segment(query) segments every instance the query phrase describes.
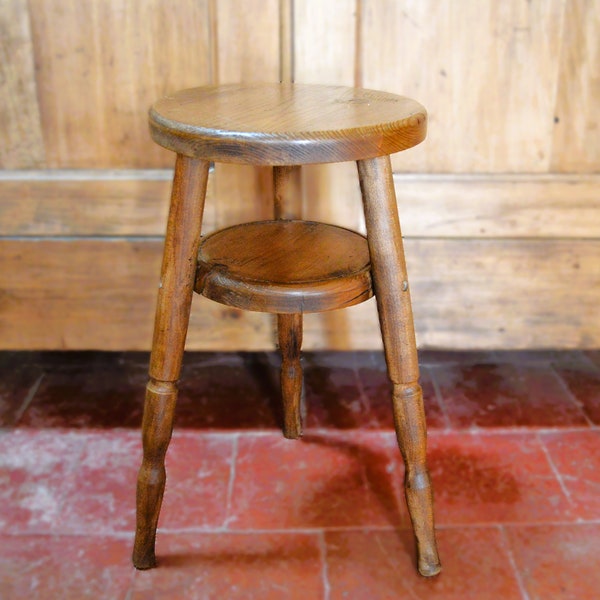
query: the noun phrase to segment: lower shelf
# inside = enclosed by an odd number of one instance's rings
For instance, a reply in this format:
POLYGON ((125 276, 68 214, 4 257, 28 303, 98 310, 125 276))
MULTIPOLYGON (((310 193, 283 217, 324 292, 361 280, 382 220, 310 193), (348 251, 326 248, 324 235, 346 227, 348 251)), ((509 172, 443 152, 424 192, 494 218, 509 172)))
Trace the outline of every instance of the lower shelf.
POLYGON ((274 313, 322 312, 354 305, 366 300, 373 295, 367 239, 358 233, 341 227, 310 221, 276 220, 247 223, 227 228, 211 234, 201 241, 195 290, 206 297, 223 304, 247 310, 274 313))

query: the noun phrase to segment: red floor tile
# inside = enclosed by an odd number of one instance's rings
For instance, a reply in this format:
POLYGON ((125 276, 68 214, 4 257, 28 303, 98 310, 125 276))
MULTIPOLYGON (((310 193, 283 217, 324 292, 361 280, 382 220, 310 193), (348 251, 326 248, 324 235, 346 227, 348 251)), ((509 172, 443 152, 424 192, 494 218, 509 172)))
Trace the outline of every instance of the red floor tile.
POLYGON ((540 434, 540 438, 547 449, 551 459, 560 475, 566 489, 579 517, 586 519, 600 519, 600 430, 595 430, 586 431, 547 433, 540 434))
POLYGON ((18 430, 13 430, 0 435, 0 531, 7 533, 45 533, 59 530, 57 523, 64 509, 68 483, 74 476, 78 458, 84 442, 78 434, 64 433, 58 436, 55 432, 18 430))
POLYGON ((281 404, 279 392, 279 376, 273 353, 189 353, 185 358, 176 413, 176 427, 219 430, 276 429, 281 421, 281 404))
POLYGON ((145 368, 115 361, 96 361, 88 365, 76 361, 67 368, 57 369, 46 373, 35 396, 19 422, 19 426, 32 427, 105 428, 127 427, 136 429, 141 426, 145 388, 147 377, 145 368))
POLYGON ((401 460, 393 434, 355 434, 351 435, 317 436, 308 435, 301 441, 284 440, 280 435, 240 436, 229 523, 231 527, 237 529, 270 529, 308 527, 332 527, 337 526, 407 524, 407 516, 401 498, 399 474, 401 460))
POLYGON ((571 507, 558 482, 541 444, 534 434, 430 434, 428 461, 434 487, 436 518, 439 524, 538 522, 575 519, 571 507))
POLYGON ((595 600, 599 597, 600 585, 600 570, 598 566, 598 556, 600 556, 600 524, 590 524, 555 526, 515 527, 507 527, 507 534, 516 565, 519 571, 523 585, 531 599, 546 599, 595 600))
POLYGON ((586 425, 587 421, 581 409, 564 389, 556 375, 548 366, 533 363, 521 364, 482 364, 442 366, 432 369, 433 376, 438 385, 444 406, 451 424, 455 428, 530 426, 541 427, 586 425))
MULTIPOLYGON (((129 433, 114 433, 89 434, 75 475, 70 482, 65 507, 58 526, 60 531, 72 533, 92 533, 134 531, 135 525, 135 501, 137 473, 141 462, 141 442, 139 434, 129 433)), ((192 437, 185 435, 174 435, 167 454, 167 484, 158 527, 173 528, 184 528, 221 527, 225 519, 227 492, 230 476, 230 461, 232 453, 232 440, 208 436, 192 437)))
POLYGON ((196 436, 186 433, 174 435, 167 456, 167 481, 159 527, 165 529, 177 529, 220 528, 226 523, 228 494, 231 477, 234 452, 234 441, 231 436, 196 436))
MULTIPOLYGON (((307 428, 364 429, 386 429, 393 430, 394 426, 391 399, 391 387, 387 374, 383 352, 359 352, 337 353, 322 353, 317 352, 308 354, 306 358, 305 377, 307 411, 307 428)), ((421 371, 421 378, 428 426, 437 428, 446 426, 443 414, 435 396, 435 391, 427 368, 421 371)))
POLYGON ((4 600, 46 600, 50 599, 77 600, 88 598, 95 600, 124 600, 132 587, 134 570, 130 563, 131 540, 113 539, 102 537, 85 538, 80 537, 26 536, 0 536, 0 597, 4 600))
POLYGON ((72 534, 99 534, 109 532, 133 531, 135 526, 135 481, 141 458, 141 442, 138 435, 132 432, 80 433, 85 445, 78 459, 77 470, 65 485, 66 496, 61 514, 57 521, 57 531, 72 534))
POLYGON ((439 576, 427 579, 417 574, 415 563, 414 544, 410 531, 376 531, 330 532, 326 533, 328 576, 331 600, 354 598, 363 599, 391 600, 395 598, 477 600, 520 600, 521 596, 501 534, 496 528, 444 529, 438 531, 438 542, 443 571, 439 576))
POLYGON ((593 424, 600 425, 600 369, 590 361, 584 358, 578 360, 576 356, 571 358, 561 360, 554 362, 554 368, 565 383, 569 390, 580 405, 583 411, 593 424))
POLYGON ((322 565, 318 536, 310 534, 229 534, 159 535, 157 550, 158 568, 149 571, 137 572, 132 599, 204 600, 209 599, 245 600, 294 599, 318 599, 323 597, 322 565))

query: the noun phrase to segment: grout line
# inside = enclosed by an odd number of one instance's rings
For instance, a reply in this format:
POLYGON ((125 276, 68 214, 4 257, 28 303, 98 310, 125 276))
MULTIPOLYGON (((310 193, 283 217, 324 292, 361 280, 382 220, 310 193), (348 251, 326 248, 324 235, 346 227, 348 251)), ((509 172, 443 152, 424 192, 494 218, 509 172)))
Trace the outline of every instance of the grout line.
POLYGON ((369 399, 367 396, 362 379, 359 374, 357 361, 356 354, 352 354, 352 370, 354 381, 359 393, 359 400, 362 407, 365 411, 369 411, 371 404, 369 399))
POLYGON ((572 403, 577 407, 587 423, 592 427, 596 424, 592 421, 589 417, 584 408, 583 404, 579 402, 577 398, 570 388, 568 384, 556 369, 552 362, 550 365, 550 370, 553 375, 561 388, 566 394, 572 403))
POLYGON ((15 415, 14 421, 15 425, 17 425, 29 407, 33 400, 35 395, 39 388, 41 383, 45 376, 45 373, 42 373, 33 384, 29 390, 19 409, 15 415))
POLYGON ((329 600, 331 591, 331 586, 330 586, 328 569, 327 552, 327 547, 325 537, 325 533, 322 529, 319 533, 319 544, 322 567, 321 575, 322 579, 323 589, 323 596, 324 600, 329 600))
MULTIPOLYGON (((446 427, 444 428, 447 430, 451 430, 452 426, 441 392, 437 379, 434 374, 434 372, 428 366, 420 367, 427 372, 432 383, 434 389, 435 399, 442 413, 446 427)), ((429 427, 428 432, 429 434, 429 427)))
POLYGON ((232 448, 230 470, 230 476, 228 484, 226 504, 226 513, 223 528, 227 529, 232 518, 231 514, 233 491, 237 470, 237 465, 239 442, 239 434, 234 437, 232 441, 232 448))
MULTIPOLYGON (((176 528, 158 528, 158 533, 162 535, 218 535, 227 534, 245 536, 261 534, 296 535, 317 535, 329 532, 339 533, 358 532, 386 532, 411 531, 410 526, 404 527, 398 527, 391 525, 367 525, 319 527, 299 527, 262 529, 228 529, 224 527, 208 528, 204 527, 176 528)), ((460 523, 436 525, 436 531, 444 531, 474 529, 490 529, 510 527, 514 528, 549 527, 586 527, 591 525, 600 526, 600 519, 574 521, 506 522, 460 523)), ((43 532, 29 531, 18 532, 12 531, 1 531, 0 535, 8 537, 61 537, 70 538, 91 537, 130 540, 133 542, 134 530, 126 531, 89 531, 67 532, 47 531, 43 532)))
POLYGON ((519 570, 517 566, 513 551, 504 526, 499 524, 498 528, 501 537, 511 565, 513 570, 514 575, 521 593, 523 600, 531 600, 525 586, 519 570))
POLYGON ((587 366, 597 373, 600 372, 600 367, 595 363, 593 359, 591 359, 585 351, 580 351, 580 358, 586 365, 587 366))
MULTIPOLYGON (((428 437, 455 436, 481 437, 504 436, 514 435, 519 436, 560 433, 565 434, 583 433, 600 430, 597 426, 590 427, 586 425, 565 427, 530 427, 532 426, 445 429, 433 427, 428 427, 428 437)), ((181 426, 173 433, 173 437, 188 437, 226 440, 236 437, 258 438, 263 437, 281 437, 281 430, 277 427, 261 429, 239 429, 205 430, 181 426)), ((355 428, 314 428, 310 427, 305 430, 306 435, 330 436, 334 439, 351 434, 359 434, 367 438, 376 436, 395 437, 395 429, 355 428)), ((66 426, 50 428, 59 435, 90 436, 88 435, 101 436, 116 433, 125 436, 139 436, 139 427, 121 427, 101 428, 87 427, 75 428, 66 426)), ((0 431, 11 432, 15 427, 0 427, 0 431)), ((300 440, 286 440, 290 443, 304 443, 300 440)))
MULTIPOLYGON (((464 436, 469 437, 518 436, 522 437, 543 434, 567 434, 586 433, 592 431, 600 431, 600 426, 585 426, 567 427, 539 428, 527 426, 522 427, 446 429, 428 427, 428 437, 464 436)), ((225 440, 242 437, 249 438, 258 438, 281 437, 281 430, 275 427, 267 429, 242 430, 238 429, 208 430, 180 427, 173 433, 173 437, 225 440)), ((108 428, 82 427, 46 427, 58 435, 68 435, 78 437, 94 436, 101 437, 110 434, 117 434, 126 437, 139 435, 139 427, 112 427, 108 428)), ((366 439, 382 436, 392 438, 396 436, 394 429, 367 429, 359 427, 350 429, 330 428, 306 428, 305 436, 314 435, 328 437, 335 439, 345 436, 358 434, 366 439)), ((15 430, 15 426, 0 427, 0 433, 9 433, 15 430)), ((304 442, 300 440, 284 440, 291 444, 304 442)), ((28 428, 24 428, 17 425, 17 429, 23 430, 28 428)))
POLYGON ((565 484, 563 479, 554 462, 552 459, 543 439, 539 433, 536 433, 539 443, 548 462, 562 490, 570 505, 574 507, 575 503, 571 495, 565 484))

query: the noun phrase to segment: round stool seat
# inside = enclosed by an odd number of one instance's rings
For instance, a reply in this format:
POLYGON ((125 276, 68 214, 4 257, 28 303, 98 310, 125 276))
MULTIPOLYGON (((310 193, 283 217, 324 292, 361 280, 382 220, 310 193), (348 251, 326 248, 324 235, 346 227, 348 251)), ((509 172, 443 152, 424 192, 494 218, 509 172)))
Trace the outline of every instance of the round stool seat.
POLYGON ((150 128, 153 139, 159 144, 180 154, 211 161, 266 165, 291 165, 359 160, 390 154, 412 147, 422 141, 426 134, 426 112, 423 106, 411 99, 389 93, 365 89, 334 86, 291 84, 232 84, 183 90, 158 100, 150 110, 150 128))
POLYGON ((195 291, 222 304, 253 311, 284 313, 320 312, 350 306, 366 300, 373 295, 368 245, 365 237, 355 232, 336 226, 306 221, 277 220, 248 223, 227 228, 214 233, 203 239, 200 246, 195 291))

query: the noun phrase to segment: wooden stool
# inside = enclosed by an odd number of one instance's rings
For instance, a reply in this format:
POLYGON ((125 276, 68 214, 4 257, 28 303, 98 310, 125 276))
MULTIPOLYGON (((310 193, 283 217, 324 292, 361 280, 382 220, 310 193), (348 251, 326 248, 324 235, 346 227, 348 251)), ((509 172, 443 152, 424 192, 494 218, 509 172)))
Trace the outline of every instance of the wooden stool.
POLYGON ((137 487, 137 525, 133 561, 139 570, 155 566, 155 534, 166 479, 164 460, 172 432, 172 423, 193 291, 229 306, 278 314, 278 334, 282 354, 281 385, 285 418, 284 435, 292 439, 301 435, 301 367, 302 313, 336 309, 360 303, 375 294, 388 371, 393 387, 393 409, 398 442, 406 466, 405 493, 417 543, 419 573, 430 577, 440 571, 433 521, 432 492, 426 464, 426 429, 409 290, 389 154, 412 147, 425 139, 427 113, 421 105, 404 97, 363 89, 296 84, 218 85, 185 90, 159 100, 150 110, 150 126, 153 140, 177 154, 160 283, 143 424, 143 459, 137 487), (250 223, 225 229, 199 239, 210 161, 274 166, 275 220, 250 223), (302 164, 357 160, 368 238, 341 227, 299 220, 290 203, 302 164))

